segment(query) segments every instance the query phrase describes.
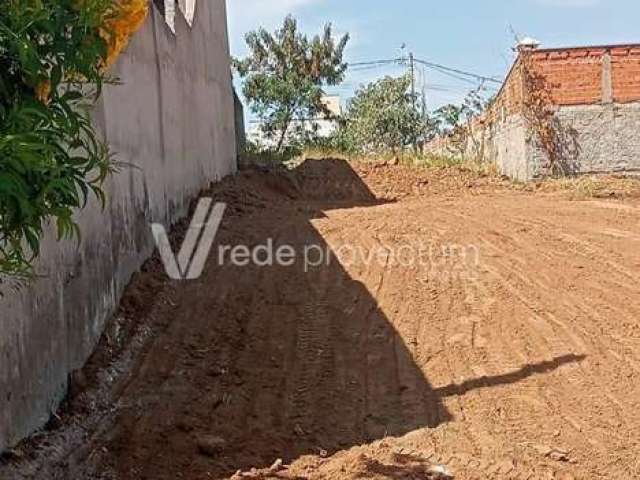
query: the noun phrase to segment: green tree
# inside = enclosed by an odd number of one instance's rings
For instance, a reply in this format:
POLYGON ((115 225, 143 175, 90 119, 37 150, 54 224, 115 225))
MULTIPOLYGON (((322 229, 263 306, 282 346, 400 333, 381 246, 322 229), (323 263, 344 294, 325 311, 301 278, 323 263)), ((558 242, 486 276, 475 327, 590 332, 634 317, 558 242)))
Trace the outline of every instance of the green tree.
POLYGON ((482 114, 491 103, 492 99, 486 100, 480 93, 480 89, 476 89, 468 93, 460 105, 452 104, 445 105, 436 110, 434 116, 439 125, 440 133, 446 135, 453 133, 459 127, 463 127, 482 114))
POLYGON ((480 116, 492 102, 493 99, 486 100, 480 93, 483 87, 481 87, 468 93, 460 105, 452 104, 445 105, 441 107, 434 113, 434 118, 437 126, 438 134, 449 137, 450 150, 457 155, 464 156, 468 151, 471 146, 478 155, 478 150, 480 146, 474 136, 473 127, 474 120, 480 116))
POLYGON ((343 53, 349 39, 348 34, 335 41, 331 24, 325 26, 322 34, 311 39, 299 32, 297 22, 291 15, 285 19, 283 26, 273 34, 263 29, 248 33, 245 38, 250 52, 246 58, 233 60, 235 68, 244 81, 243 92, 250 104, 251 109, 261 121, 263 130, 266 136, 277 141, 277 151, 281 151, 294 121, 304 121, 328 113, 322 101, 325 86, 333 86, 343 81, 347 66, 343 61, 343 53))
POLYGON ((351 145, 356 151, 370 152, 391 151, 395 153, 425 137, 429 124, 417 108, 415 98, 410 92, 411 80, 410 76, 406 75, 398 78, 388 77, 370 84, 358 90, 349 104, 342 134, 346 139, 341 143, 351 145))
POLYGON ((440 133, 444 135, 449 135, 458 127, 463 123, 464 114, 464 110, 463 106, 454 104, 447 104, 437 109, 434 114, 434 118, 436 119, 440 133))

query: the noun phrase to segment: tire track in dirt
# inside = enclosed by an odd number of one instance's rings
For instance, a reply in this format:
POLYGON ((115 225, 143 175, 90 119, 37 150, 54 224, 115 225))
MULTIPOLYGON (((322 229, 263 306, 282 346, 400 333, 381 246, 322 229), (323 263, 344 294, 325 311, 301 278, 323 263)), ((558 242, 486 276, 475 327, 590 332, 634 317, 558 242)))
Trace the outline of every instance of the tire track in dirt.
POLYGON ((326 301, 317 301, 305 304, 302 308, 297 327, 297 337, 295 355, 295 367, 292 373, 293 379, 292 384, 291 405, 290 409, 293 413, 291 420, 296 422, 296 428, 300 428, 301 436, 306 432, 312 432, 315 424, 314 405, 314 395, 313 390, 329 376, 331 372, 327 372, 328 360, 332 354, 330 349, 331 339, 329 316, 327 312, 328 308, 326 301))
MULTIPOLYGON (((558 413, 557 409, 545 397, 541 396, 536 386, 537 381, 533 379, 521 385, 518 389, 519 393, 506 395, 489 389, 484 389, 485 394, 484 405, 498 405, 497 411, 475 412, 476 419, 488 416, 496 419, 496 427, 508 419, 508 423, 505 427, 493 429, 500 440, 501 450, 512 448, 516 438, 524 445, 532 435, 532 426, 546 426, 543 430, 549 429, 549 416, 558 413)), ((488 328, 493 331, 487 346, 491 356, 494 373, 499 373, 511 370, 516 370, 521 366, 535 363, 534 359, 547 358, 554 358, 551 349, 538 349, 538 353, 533 357, 524 353, 529 349, 517 346, 522 344, 521 337, 512 335, 510 325, 492 325, 488 328)), ((490 289, 485 282, 476 282, 473 286, 479 293, 481 299, 483 295, 488 296, 490 289)), ((541 347, 545 342, 537 342, 541 347)), ((564 367, 563 372, 570 367, 564 367)), ((563 348, 564 353, 568 350, 563 348)))
MULTIPOLYGON (((209 264, 201 280, 176 286, 175 306, 159 320, 167 327, 151 342, 121 397, 120 407, 106 428, 92 432, 88 465, 70 465, 65 478, 110 480, 227 478, 238 469, 266 468, 279 458, 293 465, 276 473, 283 479, 425 478, 434 461, 451 467, 457 479, 639 478, 640 338, 638 291, 637 210, 560 199, 513 191, 476 195, 475 180, 428 180, 425 195, 405 193, 417 190, 414 170, 368 168, 367 181, 388 183, 376 186, 388 198, 400 190, 402 201, 377 206, 353 170, 336 171, 336 162, 322 161, 285 174, 288 182, 264 172, 252 174, 228 208, 239 214, 224 221, 220 243, 257 245, 272 237, 275 244, 292 244, 298 252, 310 243, 330 247, 333 262, 306 270, 299 263, 290 268, 209 264), (379 261, 339 263, 335 255, 344 244, 370 251, 386 246, 394 250, 422 242, 437 247, 474 245, 480 248, 480 262, 450 258, 442 252, 425 263, 402 265, 388 256, 379 261), (300 196, 306 186, 314 187, 308 198, 300 196)), ((263 478, 274 478, 274 471, 265 471, 263 478)))
MULTIPOLYGON (((500 267, 504 270, 510 271, 511 275, 515 275, 525 286, 524 291, 536 291, 536 289, 542 289, 543 291, 548 288, 547 286, 538 282, 536 285, 531 282, 527 282, 526 278, 517 270, 513 268, 509 268, 509 265, 513 265, 513 262, 507 262, 507 265, 504 264, 500 267)), ((537 326, 542 327, 544 332, 543 337, 547 339, 550 338, 555 338, 555 333, 547 323, 543 323, 537 326)), ((533 312, 535 312, 536 308, 532 306, 531 300, 524 298, 518 291, 518 289, 512 289, 513 293, 533 312)), ((622 404, 618 399, 608 392, 605 394, 613 404, 616 404, 619 409, 622 404)), ((508 280, 494 271, 493 273, 498 277, 502 284, 508 285, 508 280)), ((621 417, 627 416, 627 419, 632 412, 628 410, 622 412, 621 417)), ((566 324, 560 324, 566 333, 567 331, 566 324)), ((565 342, 558 340, 557 345, 564 345, 565 342)), ((606 372, 603 378, 607 378, 606 374, 611 372, 606 372)), ((556 325, 558 322, 557 317, 555 321, 556 325)), ((540 328, 533 328, 532 330, 537 330, 540 328)), ((499 252, 504 255, 504 251, 499 252)), ((536 316, 536 318, 541 318, 540 316, 536 316)))
MULTIPOLYGON (((456 371, 458 372, 469 371, 465 366, 464 362, 461 364, 455 360, 459 357, 454 356, 451 362, 455 367, 449 367, 449 372, 456 371)), ((454 338, 459 335, 456 333, 449 333, 445 332, 442 343, 445 344, 445 348, 452 346, 449 339, 454 338)), ((453 312, 453 304, 449 303, 440 308, 439 310, 450 312, 453 312)), ((457 296, 449 292, 445 292, 442 298, 448 299, 461 297, 457 296)), ((490 445, 492 443, 486 439, 488 438, 483 438, 478 444, 490 445)), ((496 361, 503 365, 503 371, 505 362, 504 357, 496 361)), ((451 382, 455 382, 460 379, 457 379, 452 374, 450 378, 451 382)), ((453 315, 450 319, 455 320, 457 316, 462 316, 462 314, 458 315, 453 315)), ((518 361, 514 362, 512 358, 508 359, 515 364, 520 364, 518 361)), ((464 411, 464 406, 460 406, 461 411, 464 411)), ((447 325, 451 323, 451 321, 449 321, 444 323, 447 325)), ((470 435, 471 439, 476 435, 470 435)), ((466 376, 470 376, 467 372, 466 376)))
MULTIPOLYGON (((463 436, 468 439, 473 439, 474 446, 470 447, 469 451, 476 452, 485 450, 498 449, 491 446, 495 444, 483 431, 480 435, 474 431, 475 424, 467 421, 465 411, 469 406, 467 402, 475 396, 480 400, 476 403, 491 404, 487 400, 485 390, 481 389, 467 394, 466 400, 455 399, 459 409, 465 416, 462 422, 469 431, 463 436)), ((448 286, 443 288, 439 286, 441 290, 438 297, 447 303, 435 310, 449 312, 446 320, 441 323, 446 327, 466 315, 467 311, 458 312, 457 306, 462 303, 450 299, 457 299, 469 297, 469 291, 455 294, 450 291, 452 287, 450 283, 448 286)), ((460 380, 459 374, 463 373, 463 379, 467 377, 473 377, 474 371, 470 371, 465 362, 466 356, 456 355, 457 351, 452 355, 447 355, 448 361, 449 383, 454 384, 460 380)), ((467 335, 460 335, 459 331, 449 332, 444 330, 441 341, 442 351, 449 350, 461 341, 465 341, 467 335)), ((504 360, 496 361, 505 364, 504 360)))
MULTIPOLYGON (((639 311, 634 304, 630 304, 624 305, 629 312, 617 307, 609 298, 606 302, 600 301, 599 303, 597 297, 593 295, 578 297, 575 292, 569 291, 564 294, 574 299, 573 304, 573 310, 578 309, 583 314, 593 311, 597 312, 602 307, 606 306, 607 310, 614 310, 619 317, 625 318, 626 321, 637 324, 636 319, 639 311)), ((610 297, 612 292, 616 292, 627 289, 634 290, 635 285, 631 286, 630 282, 615 281, 610 271, 602 271, 602 276, 597 278, 597 282, 589 282, 589 290, 601 293, 600 299, 610 297), (611 285, 606 289, 600 285, 604 283, 611 285)), ((600 322, 601 334, 608 331, 605 325, 600 322)), ((620 344, 623 339, 614 337, 614 341, 620 344)), ((636 370, 636 362, 631 362, 632 367, 636 370)), ((584 258, 594 258, 590 255, 583 255, 584 258)), ((629 349, 638 351, 639 343, 635 349, 629 349)), ((568 258, 564 255, 563 258, 568 258)), ((625 346, 626 350, 629 347, 625 346)), ((548 231, 548 224, 546 228, 548 231)))

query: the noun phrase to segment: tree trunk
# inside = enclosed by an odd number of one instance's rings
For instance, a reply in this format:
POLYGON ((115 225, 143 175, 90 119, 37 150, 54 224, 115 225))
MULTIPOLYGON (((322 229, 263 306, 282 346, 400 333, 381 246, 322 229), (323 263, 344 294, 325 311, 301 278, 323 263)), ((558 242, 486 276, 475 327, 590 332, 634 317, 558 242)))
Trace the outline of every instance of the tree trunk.
POLYGON ((276 148, 277 153, 282 153, 282 147, 286 138, 286 135, 288 131, 288 129, 291 123, 291 115, 292 114, 288 113, 286 119, 283 130, 277 145, 277 150, 276 148))

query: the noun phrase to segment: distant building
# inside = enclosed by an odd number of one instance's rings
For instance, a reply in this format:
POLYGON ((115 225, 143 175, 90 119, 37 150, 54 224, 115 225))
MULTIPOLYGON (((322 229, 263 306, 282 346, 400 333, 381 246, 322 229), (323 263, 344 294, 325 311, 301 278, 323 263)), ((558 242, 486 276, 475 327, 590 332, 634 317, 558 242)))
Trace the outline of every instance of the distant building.
MULTIPOLYGON (((640 170, 640 45, 595 46, 541 49, 535 40, 529 39, 517 46, 518 56, 493 104, 482 117, 475 121, 466 145, 468 154, 496 163, 503 173, 517 179, 528 180, 548 173, 550 150, 547 131, 540 135, 540 125, 533 125, 548 111, 550 116, 539 123, 552 126, 555 140, 552 153, 565 173, 631 172, 640 170), (531 106, 536 101, 544 103, 546 108, 531 106)), ((442 153, 447 150, 450 138, 439 138, 428 144, 427 149, 435 153, 442 153)))
MULTIPOLYGON (((338 129, 338 123, 336 119, 340 117, 342 113, 341 100, 340 96, 325 96, 322 100, 329 113, 329 116, 322 115, 318 117, 301 121, 297 120, 293 121, 290 128, 290 136, 301 128, 310 133, 314 132, 317 137, 322 138, 328 138, 338 129)), ((274 147, 277 143, 277 139, 270 139, 266 137, 262 129, 262 124, 258 121, 252 121, 247 134, 247 139, 252 142, 267 147, 274 147)))

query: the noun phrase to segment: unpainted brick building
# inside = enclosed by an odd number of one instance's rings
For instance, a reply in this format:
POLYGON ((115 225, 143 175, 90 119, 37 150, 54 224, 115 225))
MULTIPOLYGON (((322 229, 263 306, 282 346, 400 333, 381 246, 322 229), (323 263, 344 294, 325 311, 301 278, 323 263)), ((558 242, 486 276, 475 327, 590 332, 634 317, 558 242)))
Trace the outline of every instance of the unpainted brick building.
MULTIPOLYGON (((485 114, 474 122, 467 144, 467 153, 496 163, 503 173, 519 180, 529 180, 549 173, 549 148, 542 144, 538 131, 531 119, 531 100, 540 90, 553 115, 549 121, 555 125, 559 156, 557 163, 565 173, 640 172, 640 45, 607 46, 542 49, 523 47, 494 102, 485 114)), ((431 151, 440 152, 448 146, 449 139, 438 139, 430 145, 431 151)))

